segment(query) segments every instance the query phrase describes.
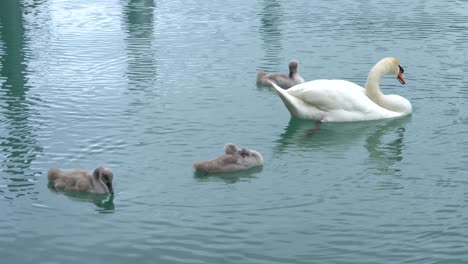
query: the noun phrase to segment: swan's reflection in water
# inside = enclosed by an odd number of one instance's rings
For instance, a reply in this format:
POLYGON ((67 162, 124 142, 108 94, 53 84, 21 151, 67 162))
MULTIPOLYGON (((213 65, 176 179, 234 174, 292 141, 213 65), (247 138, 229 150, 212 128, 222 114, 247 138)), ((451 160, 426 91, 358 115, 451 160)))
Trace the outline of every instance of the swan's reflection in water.
POLYGON ((372 132, 367 134, 364 146, 367 149, 369 156, 368 162, 371 173, 377 175, 382 175, 401 176, 401 170, 399 164, 403 160, 404 136, 406 130, 405 125, 412 117, 407 117, 405 118, 395 119, 378 126, 372 132))
POLYGON ((277 142, 276 152, 283 152, 290 148, 298 149, 304 149, 317 148, 326 150, 330 150, 332 146, 349 146, 354 144, 359 139, 365 137, 369 130, 373 130, 376 126, 376 122, 357 122, 335 123, 322 123, 319 129, 312 133, 309 132, 317 127, 315 121, 291 118, 277 142))
POLYGON ((58 190, 54 188, 53 184, 49 183, 48 187, 51 192, 58 194, 62 194, 74 201, 83 202, 87 202, 95 204, 98 208, 96 211, 100 213, 113 213, 115 208, 113 201, 114 199, 114 195, 104 194, 94 194, 72 191, 58 190))
POLYGON ((241 181, 249 181, 254 178, 263 170, 263 166, 257 166, 246 170, 234 172, 218 173, 208 173, 197 171, 194 172, 194 178, 201 182, 212 181, 217 181, 226 183, 231 184, 241 181))
POLYGON ((403 159, 403 154, 405 127, 407 123, 411 120, 411 116, 399 118, 383 120, 359 122, 339 123, 322 123, 319 129, 310 134, 311 129, 317 128, 315 121, 291 118, 288 125, 280 136, 274 149, 275 155, 281 155, 292 152, 309 152, 312 148, 314 152, 321 151, 324 155, 348 151, 349 148, 363 145, 368 153, 368 157, 366 167, 372 174, 389 175, 398 175, 400 171, 398 165, 403 159))

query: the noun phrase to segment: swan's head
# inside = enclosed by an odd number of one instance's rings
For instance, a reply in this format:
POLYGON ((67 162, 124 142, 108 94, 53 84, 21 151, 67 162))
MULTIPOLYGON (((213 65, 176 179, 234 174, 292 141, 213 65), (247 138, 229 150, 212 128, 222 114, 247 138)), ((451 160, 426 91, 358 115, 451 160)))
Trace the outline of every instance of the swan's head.
POLYGON ((291 60, 289 63, 289 69, 290 73, 296 73, 297 71, 298 65, 298 61, 296 60, 291 60))
POLYGON ((386 65, 387 71, 388 73, 393 75, 398 79, 400 83, 404 85, 405 83, 405 81, 403 77, 404 70, 400 63, 400 62, 397 58, 389 57, 382 60, 380 61, 382 62, 386 65))

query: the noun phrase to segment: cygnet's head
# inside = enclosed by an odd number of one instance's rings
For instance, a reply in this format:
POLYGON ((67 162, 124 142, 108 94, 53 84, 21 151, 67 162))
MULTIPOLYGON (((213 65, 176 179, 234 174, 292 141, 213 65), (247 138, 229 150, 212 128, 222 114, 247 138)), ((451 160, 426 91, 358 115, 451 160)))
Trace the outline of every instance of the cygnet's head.
POLYGON ((225 144, 224 149, 226 154, 234 154, 238 152, 238 149, 236 145, 229 143, 227 144, 225 144))
POLYGON ((249 156, 250 154, 250 150, 246 149, 247 148, 243 148, 239 150, 238 149, 238 154, 239 154, 243 157, 249 156))
POLYGON ((115 193, 114 192, 113 187, 113 174, 111 170, 107 168, 105 168, 101 166, 101 167, 96 168, 93 173, 93 177, 99 182, 103 184, 102 188, 107 189, 107 192, 111 194, 115 193))
POLYGON ((298 61, 296 60, 291 60, 289 63, 289 71, 293 73, 297 72, 298 65, 298 61))

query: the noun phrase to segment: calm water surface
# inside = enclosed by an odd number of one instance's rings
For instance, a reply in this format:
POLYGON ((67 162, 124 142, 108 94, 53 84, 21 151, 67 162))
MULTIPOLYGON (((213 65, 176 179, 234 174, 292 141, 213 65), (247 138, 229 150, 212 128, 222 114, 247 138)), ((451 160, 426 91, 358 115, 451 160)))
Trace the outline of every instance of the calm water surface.
POLYGON ((254 1, 62 0, 1 0, 0 6, 0 253, 3 263, 362 263, 468 263, 468 80, 468 1, 285 1, 263 0, 254 1), (412 101, 414 112, 410 117, 392 120, 323 125, 313 137, 306 134, 314 122, 292 119, 280 100, 269 88, 255 86, 255 70, 286 71, 289 59, 296 58, 300 61, 299 71, 304 79, 330 78, 345 79, 364 85, 369 69, 385 56, 399 57, 404 67, 407 85, 402 86, 393 78, 385 78, 382 83, 384 92, 402 95, 412 101), (109 166, 115 173, 115 197, 58 192, 48 188, 46 172, 51 167, 94 169, 98 165, 109 166), (263 168, 233 174, 204 176, 193 173, 192 162, 218 156, 228 141, 260 151, 266 160, 263 168))

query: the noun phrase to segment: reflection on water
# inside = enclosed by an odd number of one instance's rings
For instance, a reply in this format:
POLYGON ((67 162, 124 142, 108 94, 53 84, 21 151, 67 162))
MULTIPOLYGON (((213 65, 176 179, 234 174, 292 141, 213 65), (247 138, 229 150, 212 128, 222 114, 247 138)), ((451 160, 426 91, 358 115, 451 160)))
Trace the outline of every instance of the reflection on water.
MULTIPOLYGON (((381 147, 383 143, 379 140, 393 129, 403 127, 411 118, 411 116, 401 118, 384 120, 361 122, 333 123, 322 123, 318 130, 315 121, 290 118, 288 125, 284 129, 284 131, 276 142, 275 151, 280 154, 290 147, 297 148, 321 148, 331 146, 343 146, 355 144, 358 139, 365 138, 365 146, 371 157, 384 157, 395 156, 386 149, 381 147), (314 129, 314 133, 309 132, 314 129)), ((399 146, 394 154, 402 155, 397 151, 402 148, 399 146)), ((395 142, 402 142, 401 138, 395 142)), ((399 133, 402 138, 404 133, 399 133)), ((388 150, 393 151, 394 147, 388 150)))
POLYGON ((61 190, 56 190, 52 183, 48 183, 48 187, 51 192, 59 195, 63 194, 72 200, 80 202, 87 202, 95 204, 99 208, 97 211, 101 213, 110 213, 114 212, 115 207, 113 202, 114 198, 114 195, 104 194, 93 194, 81 192, 61 190))
POLYGON ((154 14, 156 6, 153 0, 129 0, 123 8, 125 31, 127 35, 125 39, 126 45, 126 50, 128 58, 128 63, 127 76, 129 80, 128 88, 138 90, 144 87, 153 87, 157 77, 157 73, 155 57, 155 46, 153 42, 154 22, 154 14))
POLYGON ((309 137, 307 132, 315 127, 315 121, 298 119, 291 117, 288 124, 284 129, 284 132, 280 135, 280 139, 276 140, 276 145, 275 150, 280 153, 284 151, 289 145, 306 146, 312 144, 318 140, 320 135, 323 134, 321 130, 319 130, 314 133, 314 137, 309 137))
POLYGON ((364 136, 367 130, 375 127, 375 122, 358 122, 336 123, 322 123, 319 129, 310 134, 310 131, 315 129, 317 126, 314 120, 303 120, 294 118, 290 118, 288 125, 284 128, 284 132, 282 133, 277 141, 276 150, 280 152, 282 151, 290 146, 302 148, 304 147, 311 148, 318 148, 328 146, 346 145, 353 144, 355 140, 364 136))
POLYGON ((203 182, 208 181, 221 181, 226 183, 231 184, 241 181, 249 181, 255 178, 257 174, 258 174, 263 170, 263 166, 256 166, 258 167, 251 168, 247 170, 234 172, 222 173, 208 173, 197 171, 194 172, 194 178, 198 180, 203 182))
POLYGON ((368 133, 367 133, 364 146, 368 151, 370 168, 376 171, 377 174, 386 175, 400 175, 400 171, 399 164, 403 159, 404 136, 405 130, 405 125, 411 120, 411 116, 389 120, 388 122, 376 124, 376 128, 368 133))
POLYGON ((0 9, 0 24, 2 25, 1 36, 4 48, 1 60, 2 65, 0 74, 4 79, 1 86, 0 96, 1 120, 3 129, 0 132, 0 147, 2 163, 3 178, 11 182, 7 185, 10 192, 15 193, 16 197, 20 196, 32 189, 32 181, 30 180, 34 173, 30 171, 30 166, 42 149, 37 143, 35 132, 38 128, 30 124, 31 112, 35 102, 28 98, 29 88, 26 83, 25 52, 25 44, 24 46, 25 33, 23 21, 21 4, 17 1, 6 1, 0 9))
MULTIPOLYGON (((277 155, 282 157, 291 155, 291 153, 304 153, 306 157, 317 153, 321 153, 310 158, 313 159, 323 155, 330 158, 344 158, 343 154, 349 150, 355 152, 364 147, 368 154, 368 158, 352 160, 349 156, 346 157, 350 165, 358 166, 363 162, 366 164, 364 176, 373 178, 378 189, 396 189, 401 188, 399 180, 394 177, 380 177, 383 176, 401 176, 401 162, 404 156, 404 138, 407 124, 411 121, 411 116, 401 118, 364 122, 340 123, 325 123, 321 124, 320 129, 311 135, 309 131, 315 127, 314 121, 296 119, 291 118, 289 124, 276 142, 274 150, 277 155)), ((356 174, 351 177, 358 177, 356 174)))
POLYGON ((282 39, 281 29, 280 29, 282 22, 282 15, 283 11, 281 5, 282 4, 275 0, 263 0, 262 7, 262 11, 259 15, 261 19, 261 26, 259 32, 263 43, 263 47, 265 51, 265 60, 263 65, 268 66, 274 66, 278 65, 281 60, 279 59, 278 54, 281 51, 282 47, 281 41, 282 39))

